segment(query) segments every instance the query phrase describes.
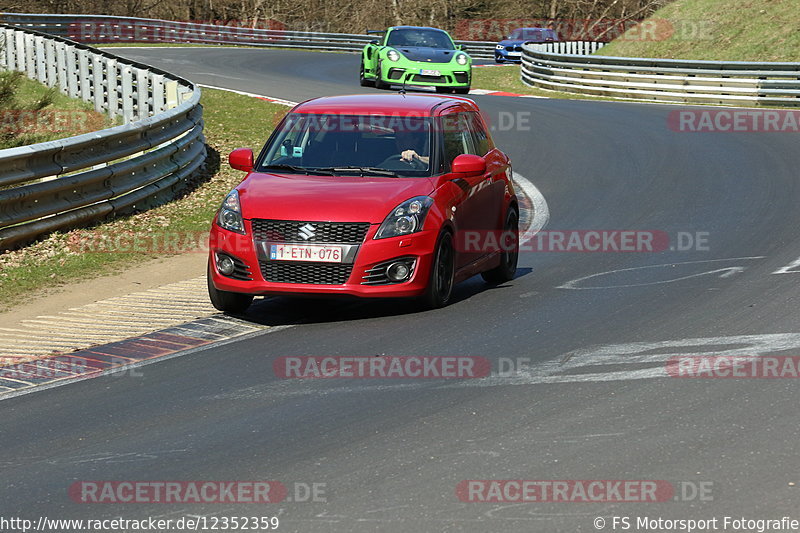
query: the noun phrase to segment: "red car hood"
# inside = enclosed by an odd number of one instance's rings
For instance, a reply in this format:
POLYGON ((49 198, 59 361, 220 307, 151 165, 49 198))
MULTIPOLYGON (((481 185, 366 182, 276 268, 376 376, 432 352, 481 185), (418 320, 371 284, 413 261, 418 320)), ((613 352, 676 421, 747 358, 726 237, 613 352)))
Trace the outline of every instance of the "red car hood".
POLYGON ((238 187, 243 217, 247 219, 258 218, 284 220, 343 221, 381 223, 394 207, 412 197, 431 194, 434 188, 431 180, 427 178, 393 178, 287 175, 260 173, 252 173, 238 187))

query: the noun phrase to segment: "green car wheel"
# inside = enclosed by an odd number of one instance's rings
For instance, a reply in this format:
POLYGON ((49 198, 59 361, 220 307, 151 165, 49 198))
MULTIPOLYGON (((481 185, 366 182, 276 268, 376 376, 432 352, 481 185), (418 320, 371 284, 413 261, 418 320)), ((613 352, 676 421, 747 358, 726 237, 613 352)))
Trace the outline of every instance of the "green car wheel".
POLYGON ((375 84, 374 80, 368 79, 365 76, 365 74, 364 65, 362 61, 360 68, 360 72, 359 76, 360 84, 363 87, 370 87, 375 85, 375 84))
POLYGON ((385 90, 390 88, 390 84, 384 82, 381 78, 381 74, 382 70, 380 62, 377 62, 376 76, 374 84, 377 89, 385 90))

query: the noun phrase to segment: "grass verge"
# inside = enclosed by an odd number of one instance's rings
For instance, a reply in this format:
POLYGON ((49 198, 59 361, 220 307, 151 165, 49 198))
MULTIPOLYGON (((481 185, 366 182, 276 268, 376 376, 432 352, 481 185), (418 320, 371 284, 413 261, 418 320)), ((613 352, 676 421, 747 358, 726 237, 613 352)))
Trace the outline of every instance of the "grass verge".
POLYGON ((89 228, 54 234, 25 248, 0 254, 0 313, 30 299, 44 296, 53 288, 82 279, 87 279, 119 271, 133 264, 170 254, 201 248, 213 216, 227 192, 243 178, 244 174, 219 163, 232 149, 243 146, 260 148, 277 122, 290 108, 257 99, 217 90, 203 89, 201 102, 204 107, 205 133, 209 151, 209 163, 219 170, 184 197, 154 209, 127 217, 117 219, 89 228))
POLYGON ((640 38, 628 32, 595 54, 609 56, 732 61, 793 62, 800 61, 800 34, 797 30, 800 19, 797 0, 772 0, 764 1, 742 0, 677 0, 656 11, 648 20, 656 30, 640 38))
POLYGON ((0 149, 10 148, 68 137, 113 126, 115 122, 106 115, 95 111, 92 105, 77 99, 70 98, 57 91, 26 77, 22 73, 11 71, 0 72, 0 142, 0 149))

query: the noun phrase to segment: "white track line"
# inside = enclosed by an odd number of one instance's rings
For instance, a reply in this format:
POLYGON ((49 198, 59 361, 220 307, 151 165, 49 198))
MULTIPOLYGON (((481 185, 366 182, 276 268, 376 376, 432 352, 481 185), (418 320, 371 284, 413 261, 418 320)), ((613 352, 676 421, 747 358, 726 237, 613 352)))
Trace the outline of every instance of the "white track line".
POLYGON ((533 216, 528 227, 524 229, 519 240, 521 246, 530 240, 548 224, 550 216, 549 209, 546 199, 534 184, 526 178, 517 172, 513 172, 513 178, 515 183, 521 188, 523 192, 531 201, 533 205, 533 216))
POLYGON ((273 103, 294 107, 298 103, 291 101, 263 95, 230 89, 222 87, 202 84, 196 84, 200 87, 229 92, 237 94, 266 100, 273 103))

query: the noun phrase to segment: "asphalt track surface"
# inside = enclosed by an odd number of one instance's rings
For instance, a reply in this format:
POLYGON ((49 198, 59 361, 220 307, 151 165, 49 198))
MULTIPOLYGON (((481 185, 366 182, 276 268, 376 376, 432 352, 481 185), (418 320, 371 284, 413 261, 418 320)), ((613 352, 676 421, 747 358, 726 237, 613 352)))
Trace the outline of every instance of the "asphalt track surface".
MULTIPOLYGON (((663 372, 665 354, 712 355, 721 353, 800 355, 799 273, 773 274, 800 257, 799 135, 788 133, 679 133, 666 127, 671 106, 480 96, 476 100, 489 117, 530 117, 528 126, 496 127, 495 142, 511 155, 515 170, 538 186, 550 206, 549 230, 662 230, 675 239, 678 232, 707 232, 707 249, 653 253, 522 253, 518 278, 493 289, 476 277, 457 287, 453 304, 443 310, 419 312, 409 303, 266 300, 252 307, 247 317, 264 324, 293 326, 140 368, 133 374, 103 377, 2 401, 2 515, 92 518, 203 515, 281 516, 281 531, 595 531, 594 517, 605 517, 610 531, 612 516, 682 518, 798 516, 798 391, 795 379, 675 379, 663 372), (530 369, 506 380, 279 380, 271 371, 274 358, 289 355, 385 355, 482 355, 498 365, 501 358, 530 358, 530 369), (74 504, 66 488, 77 480, 280 480, 291 489, 293 483, 325 483, 325 501, 260 505, 74 504), (566 480, 660 480, 714 484, 711 499, 654 503, 465 503, 455 496, 458 482, 473 479, 566 480)), ((298 101, 320 95, 375 92, 357 86, 357 56, 306 52, 182 48, 115 51, 199 82, 298 101)))

